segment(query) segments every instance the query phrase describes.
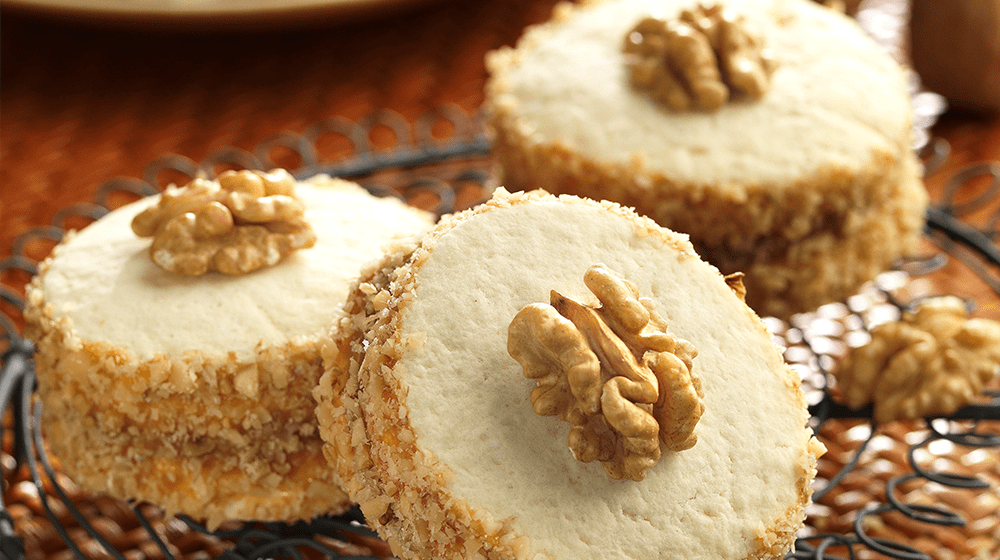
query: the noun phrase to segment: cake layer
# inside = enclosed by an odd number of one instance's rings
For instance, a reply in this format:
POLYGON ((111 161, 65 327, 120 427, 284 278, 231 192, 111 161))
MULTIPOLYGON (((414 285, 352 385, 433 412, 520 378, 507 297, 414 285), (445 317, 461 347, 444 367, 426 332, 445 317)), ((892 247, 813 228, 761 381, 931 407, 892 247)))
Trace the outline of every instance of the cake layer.
POLYGON ((355 315, 354 325, 366 330, 367 352, 355 345, 353 358, 359 365, 340 397, 340 406, 328 406, 320 421, 347 490, 403 558, 778 558, 788 549, 803 520, 818 447, 812 442, 797 377, 787 368, 762 324, 713 268, 699 259, 686 239, 616 205, 573 198, 501 193, 486 205, 439 226, 400 266, 371 275, 355 294, 368 310, 355 315), (697 443, 688 450, 665 453, 640 482, 610 479, 600 464, 578 462, 566 447, 569 423, 535 414, 528 396, 535 384, 507 353, 507 328, 517 311, 528 304, 548 301, 551 289, 579 301, 593 300, 582 283, 585 270, 599 261, 636 285, 641 295, 650 297, 676 337, 686 339, 699 351, 693 366, 703 382, 705 411, 696 427, 697 443))
POLYGON ((50 449, 79 488, 116 497, 149 501, 163 508, 168 516, 184 512, 212 529, 227 520, 287 520, 310 519, 317 515, 342 513, 352 504, 330 473, 328 464, 321 452, 322 441, 317 437, 314 418, 303 424, 295 424, 275 418, 271 429, 246 431, 231 425, 225 434, 213 429, 201 437, 189 438, 184 430, 163 431, 134 422, 125 430, 107 430, 102 415, 49 394, 43 416, 44 433, 50 449))
POLYGON ((502 166, 503 184, 511 190, 545 190, 619 202, 671 229, 688 234, 701 255, 726 273, 745 272, 749 304, 761 314, 784 318, 842 298, 916 248, 927 203, 919 162, 911 147, 910 97, 904 72, 852 19, 807 0, 718 1, 711 4, 724 7, 765 45, 774 63, 769 86, 759 100, 735 97, 715 111, 667 109, 646 92, 633 87, 628 77, 629 56, 622 47, 626 34, 638 21, 650 16, 670 20, 697 4, 689 1, 611 0, 559 5, 550 21, 529 29, 515 47, 501 49, 490 55, 489 114, 496 135, 495 150, 502 166), (830 267, 844 267, 843 274, 829 274, 830 267), (873 235, 879 238, 877 250, 871 248, 873 235))
POLYGON ((323 370, 319 347, 339 318, 351 283, 366 262, 380 258, 385 247, 432 227, 432 216, 393 199, 377 199, 355 184, 320 176, 295 187, 318 238, 314 246, 297 252, 272 267, 241 275, 178 276, 157 267, 149 258, 149 240, 136 237, 129 226, 133 216, 158 201, 156 196, 119 208, 78 233, 69 233, 40 267, 27 292, 26 333, 37 345, 35 360, 47 440, 69 476, 83 489, 125 499, 150 501, 173 513, 184 513, 213 526, 231 519, 296 520, 345 509, 349 503, 323 459, 312 393, 323 370))
POLYGON ((864 172, 873 154, 883 154, 898 160, 909 147, 911 120, 907 84, 899 66, 847 16, 805 0, 716 0, 711 4, 722 5, 746 22, 746 28, 764 40, 775 62, 770 87, 759 101, 734 100, 712 114, 699 111, 671 112, 629 85, 623 41, 627 31, 646 15, 671 20, 698 3, 688 0, 622 0, 585 3, 582 8, 557 10, 553 22, 529 29, 514 49, 502 49, 490 55, 489 66, 493 75, 489 90, 491 104, 530 142, 558 145, 597 162, 629 166, 637 173, 663 173, 679 183, 709 185, 736 198, 746 186, 769 185, 780 190, 831 167, 853 175, 864 172))

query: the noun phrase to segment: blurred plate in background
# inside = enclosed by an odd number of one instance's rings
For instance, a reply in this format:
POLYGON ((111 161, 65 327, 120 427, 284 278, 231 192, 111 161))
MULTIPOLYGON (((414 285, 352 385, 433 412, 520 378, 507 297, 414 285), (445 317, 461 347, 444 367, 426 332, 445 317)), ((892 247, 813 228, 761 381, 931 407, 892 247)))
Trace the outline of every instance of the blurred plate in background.
POLYGON ((317 18, 337 18, 378 15, 396 10, 401 7, 425 3, 430 0, 2 0, 1 6, 27 12, 115 23, 123 22, 154 23, 211 23, 232 24, 275 23, 313 21, 317 18))

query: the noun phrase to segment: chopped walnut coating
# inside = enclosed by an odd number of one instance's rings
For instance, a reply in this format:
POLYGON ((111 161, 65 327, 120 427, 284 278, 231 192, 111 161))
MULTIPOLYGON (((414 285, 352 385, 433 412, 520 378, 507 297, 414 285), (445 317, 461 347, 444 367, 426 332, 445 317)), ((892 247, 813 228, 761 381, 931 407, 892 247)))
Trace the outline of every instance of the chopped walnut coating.
POLYGON ((671 452, 690 448, 698 441, 693 429, 703 413, 701 381, 692 370, 692 360, 698 353, 691 344, 668 333, 666 321, 656 313, 653 300, 638 297, 638 289, 631 283, 616 276, 600 263, 585 272, 584 282, 602 304, 598 308, 585 305, 552 291, 549 305, 537 303, 526 306, 513 318, 508 331, 508 353, 521 364, 525 376, 538 382, 531 394, 532 409, 539 415, 556 416, 572 425, 568 444, 575 457, 582 462, 601 461, 609 477, 617 479, 643 480, 646 470, 659 460, 661 442, 671 452))
POLYGON ((303 219, 304 206, 294 195, 295 179, 286 171, 278 169, 267 173, 256 171, 226 171, 215 182, 197 178, 184 187, 168 187, 157 204, 138 214, 132 222, 132 230, 141 237, 154 237, 149 254, 157 265, 170 272, 190 276, 198 276, 212 270, 228 274, 242 274, 267 266, 273 266, 297 249, 311 247, 316 241, 315 233, 303 219))
POLYGON ((724 277, 725 282, 741 301, 746 302, 747 291, 743 281, 745 274, 741 272, 735 272, 724 277))
POLYGON ((873 402, 875 419, 881 423, 897 420, 949 414, 969 403, 1000 370, 1000 322, 977 318, 969 319, 965 303, 957 297, 946 296, 925 300, 914 311, 905 313, 901 320, 880 325, 872 329, 872 339, 867 345, 854 349, 835 373, 848 405, 856 407, 873 402))
POLYGON ((701 7, 683 11, 677 19, 667 20, 648 17, 640 21, 626 34, 623 49, 628 55, 629 78, 633 86, 650 92, 655 99, 674 111, 698 110, 716 111, 732 98, 739 96, 758 100, 766 92, 774 65, 768 50, 746 30, 742 20, 734 17, 720 6, 701 7))

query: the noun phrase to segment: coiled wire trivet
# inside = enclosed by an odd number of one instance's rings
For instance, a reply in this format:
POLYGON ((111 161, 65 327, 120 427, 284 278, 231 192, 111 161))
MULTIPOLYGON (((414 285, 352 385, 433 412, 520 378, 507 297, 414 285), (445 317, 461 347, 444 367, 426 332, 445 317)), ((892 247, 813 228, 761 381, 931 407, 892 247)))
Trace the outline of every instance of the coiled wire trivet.
MULTIPOLYGON (((829 374, 851 346, 858 346, 870 339, 869 330, 877 324, 898 319, 902 312, 939 293, 906 293, 909 285, 957 260, 1000 297, 1000 204, 1000 166, 994 162, 963 168, 949 180, 941 200, 928 209, 926 238, 942 250, 925 258, 900 263, 896 271, 883 274, 846 302, 829 304, 812 313, 794 316, 789 325, 772 318, 765 318, 777 344, 786 347, 785 357, 802 375, 814 428, 830 446, 837 445, 843 467, 831 470, 829 457, 821 458, 813 497, 814 503, 808 524, 814 532, 797 540, 796 549, 786 558, 811 559, 855 558, 855 545, 861 545, 857 558, 875 557, 872 553, 905 560, 923 560, 933 558, 972 558, 988 560, 1000 559, 1000 454, 986 451, 1000 447, 1000 393, 995 383, 976 401, 945 417, 927 418, 920 422, 895 422, 881 427, 873 421, 871 405, 853 410, 834 400, 835 383, 829 374), (857 480, 847 483, 865 456, 874 458, 864 492, 857 480), (836 504, 852 504, 856 510, 850 519, 832 519, 831 511, 836 504), (963 221, 961 217, 989 213, 981 230, 963 221), (979 514, 972 528, 958 511, 974 510, 979 514), (886 530, 888 515, 894 515, 897 529, 886 530), (982 500, 960 490, 983 491, 982 500), (896 534, 896 540, 870 534, 877 532, 896 534), (837 532, 820 531, 818 525, 831 525, 837 532), (963 467, 963 463, 983 467, 981 472, 963 467), (893 444, 905 442, 905 454, 893 444)), ((927 145, 929 174, 947 158, 948 144, 935 140, 927 145)), ((976 302, 966 300, 971 310, 976 302)))
MULTIPOLYGON (((786 359, 801 373, 816 430, 832 449, 820 463, 815 495, 807 526, 789 559, 870 558, 877 554, 900 559, 997 557, 1000 553, 999 499, 1000 460, 973 454, 1000 446, 1000 391, 990 389, 983 398, 948 417, 907 424, 874 425, 870 409, 852 410, 836 402, 829 372, 849 346, 862 343, 870 326, 895 318, 922 296, 900 297, 913 278, 927 276, 953 259, 969 267, 1000 296, 999 208, 988 218, 986 227, 978 230, 960 219, 1000 201, 1000 166, 985 164, 967 168, 953 178, 943 199, 928 212, 928 237, 942 249, 926 259, 903 263, 848 300, 791 319, 790 324, 771 318, 765 319, 778 344, 787 347, 786 359), (974 502, 981 513, 974 531, 955 532, 967 523, 954 509, 907 500, 921 488, 929 485, 986 492, 987 499, 974 502), (928 450, 942 448, 942 443, 973 467, 963 474, 939 468, 928 450), (858 471, 866 455, 891 453, 893 469, 882 468, 872 476, 858 471), (970 199, 966 193, 968 185, 990 177, 990 186, 970 199), (873 501, 872 485, 885 485, 880 498, 873 501)), ((40 557, 138 559, 142 558, 247 560, 261 558, 385 558, 391 552, 365 524, 358 507, 343 515, 320 517, 308 523, 229 523, 212 533, 185 515, 165 520, 160 509, 146 503, 129 503, 79 492, 46 453, 40 426, 40 404, 33 397, 35 385, 31 344, 19 336, 16 319, 0 312, 0 408, 6 412, 1 426, 4 493, 0 509, 0 556, 23 559, 27 549, 40 557)), ((487 198, 496 183, 489 152, 490 144, 478 116, 468 117, 458 109, 442 108, 423 117, 413 128, 396 113, 380 112, 358 123, 335 119, 318 123, 301 134, 281 133, 263 141, 254 152, 224 148, 198 163, 174 154, 157 158, 146 168, 143 179, 113 178, 98 188, 94 203, 74 205, 58 213, 50 227, 32 229, 17 239, 12 256, 0 261, 0 273, 13 271, 30 276, 36 272, 37 260, 28 256, 32 244, 40 240, 57 243, 69 223, 97 220, 121 201, 158 193, 161 175, 176 177, 214 176, 224 168, 268 169, 279 165, 292 168, 299 179, 323 172, 355 180, 379 196, 396 196, 439 214, 467 208, 487 198), (318 161, 316 143, 327 134, 347 138, 352 152, 337 162, 318 161), (395 144, 382 150, 371 146, 374 128, 390 132, 395 144), (443 141, 432 132, 442 123, 451 131, 443 141), (296 166, 272 156, 276 154, 295 159, 296 166)), ((24 298, 0 284, 0 300, 20 312, 24 298)), ((930 143, 930 169, 947 156, 946 144, 930 143)), ((952 498, 955 509, 965 512, 971 502, 952 498)))

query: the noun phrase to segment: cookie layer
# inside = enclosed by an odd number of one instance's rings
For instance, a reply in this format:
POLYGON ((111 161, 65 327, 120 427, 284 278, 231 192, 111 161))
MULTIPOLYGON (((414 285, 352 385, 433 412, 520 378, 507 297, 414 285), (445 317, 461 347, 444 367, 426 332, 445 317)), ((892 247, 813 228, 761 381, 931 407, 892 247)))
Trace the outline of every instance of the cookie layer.
POLYGON ((770 88, 760 101, 735 100, 714 113, 669 111, 629 85, 622 43, 626 30, 648 14, 669 19, 695 3, 686 1, 623 0, 558 6, 551 22, 531 28, 513 49, 504 47, 487 58, 491 74, 488 90, 490 121, 497 134, 496 151, 504 169, 504 183, 509 189, 543 189, 620 202, 674 230, 689 233, 700 254, 726 272, 745 271, 750 305, 762 313, 784 317, 845 296, 900 256, 913 251, 922 226, 927 199, 920 177, 920 166, 910 146, 911 122, 908 86, 902 69, 849 18, 805 0, 717 1, 746 19, 748 28, 765 37, 776 62, 770 88), (841 275, 821 271, 835 263, 841 275), (877 238, 879 250, 870 248, 877 238))
POLYGON ((356 185, 320 176, 295 188, 319 237, 315 247, 297 252, 277 266, 241 276, 179 277, 160 270, 148 257, 149 240, 136 237, 128 226, 133 216, 156 200, 154 196, 113 211, 81 232, 67 235, 41 267, 28 289, 27 334, 37 344, 36 363, 47 440, 69 474, 81 487, 121 498, 145 500, 214 524, 230 519, 299 519, 345 508, 348 503, 322 459, 311 393, 323 370, 318 346, 340 314, 350 284, 367 261, 380 257, 383 247, 395 239, 429 229, 432 217, 393 200, 375 198, 356 185))
POLYGON ((819 447, 811 437, 798 378, 787 368, 756 315, 731 291, 717 271, 700 260, 686 239, 616 205, 566 197, 501 193, 488 204, 443 223, 414 250, 391 256, 357 286, 348 323, 365 337, 344 348, 353 373, 340 394, 318 388, 320 427, 347 491, 402 558, 777 558, 790 548, 796 530, 802 525, 819 447), (686 452, 666 453, 641 482, 609 480, 600 464, 577 462, 566 447, 569 424, 533 413, 528 395, 534 385, 506 351, 507 324, 523 305, 548 300, 549 290, 587 300, 582 272, 598 261, 636 284, 641 294, 652 297, 674 334, 691 342, 700 353, 693 363, 703 382, 705 412, 696 428, 698 443, 686 452))

